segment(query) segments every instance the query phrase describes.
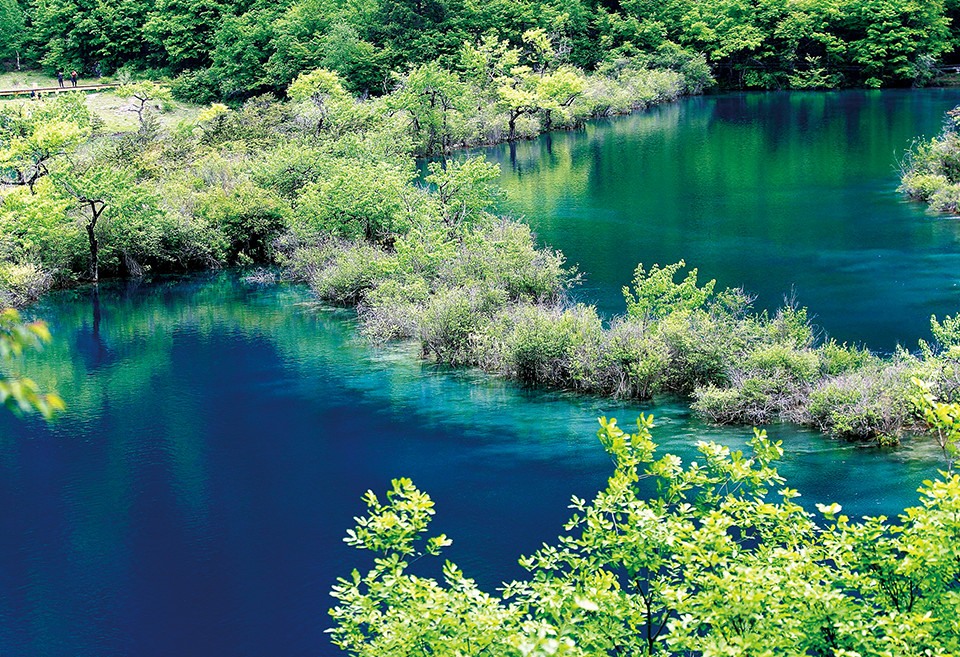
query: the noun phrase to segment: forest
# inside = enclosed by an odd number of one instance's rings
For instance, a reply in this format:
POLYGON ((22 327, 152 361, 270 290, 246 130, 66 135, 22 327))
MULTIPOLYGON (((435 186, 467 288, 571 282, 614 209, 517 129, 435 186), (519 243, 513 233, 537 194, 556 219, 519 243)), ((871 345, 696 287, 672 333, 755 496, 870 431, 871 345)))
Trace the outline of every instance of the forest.
POLYGON ((621 58, 648 57, 666 47, 704 54, 723 88, 759 89, 906 86, 927 83, 955 49, 960 6, 953 0, 627 0, 382 0, 257 2, 218 0, 109 1, 91 4, 75 0, 5 0, 0 7, 0 58, 54 71, 78 69, 85 78, 123 71, 150 79, 169 78, 177 95, 201 103, 222 100, 238 101, 265 93, 282 94, 300 73, 320 67, 336 72, 352 94, 382 95, 393 88, 392 73, 432 61, 449 70, 461 66, 461 44, 489 37, 521 49, 528 30, 541 30, 556 43, 565 63, 590 71, 621 58))

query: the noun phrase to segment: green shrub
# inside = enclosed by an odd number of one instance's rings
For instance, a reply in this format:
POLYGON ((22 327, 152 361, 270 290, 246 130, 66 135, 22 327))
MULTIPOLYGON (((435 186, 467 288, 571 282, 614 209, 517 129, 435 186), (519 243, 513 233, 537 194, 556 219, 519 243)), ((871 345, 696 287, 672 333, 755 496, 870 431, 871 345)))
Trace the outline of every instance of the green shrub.
POLYGON ((301 255, 301 265, 310 272, 310 285, 316 295, 322 300, 341 305, 355 305, 363 299, 367 292, 375 287, 382 277, 384 254, 378 247, 361 242, 355 243, 347 243, 332 240, 314 253, 312 261, 312 271, 306 266, 307 258, 301 255))
POLYGON ((849 346, 845 343, 839 345, 834 339, 830 339, 819 347, 816 351, 821 376, 833 376, 879 364, 879 359, 867 349, 854 346, 849 346))
POLYGON ((775 400, 774 387, 770 379, 753 377, 744 380, 736 386, 724 388, 712 385, 697 389, 694 394, 695 402, 690 406, 696 413, 717 424, 750 424, 755 425, 766 424, 774 420, 780 410, 775 400))
POLYGON ((179 100, 186 102, 203 105, 211 103, 219 99, 221 94, 218 83, 207 69, 197 71, 186 71, 174 78, 170 86, 173 95, 179 100))
POLYGON ((570 389, 590 389, 597 347, 602 335, 602 325, 594 308, 579 304, 570 308, 554 305, 550 306, 522 304, 499 315, 490 330, 483 338, 484 361, 488 369, 494 362, 496 371, 529 385, 547 385, 570 389))
POLYGON ((816 384, 810 393, 808 405, 797 418, 835 437, 861 440, 872 439, 882 443, 896 442, 904 429, 912 422, 914 412, 911 400, 914 390, 909 378, 917 374, 916 363, 911 360, 900 360, 880 368, 857 371, 826 379, 816 384))
POLYGON ((664 377, 669 365, 669 348, 665 341, 657 334, 640 323, 622 317, 614 322, 605 336, 598 363, 592 365, 597 371, 592 377, 594 391, 612 395, 618 397, 644 400, 649 399, 662 388, 664 377))
POLYGON ((36 301, 52 287, 54 279, 50 273, 41 269, 33 263, 13 263, 0 261, 0 307, 20 307, 36 301))
POLYGON ((489 311, 490 301, 487 297, 488 291, 475 288, 468 289, 445 289, 432 296, 422 311, 419 323, 422 352, 426 356, 433 356, 437 361, 454 365, 471 365, 477 362, 476 353, 473 345, 482 326, 488 321, 485 313, 489 311))
POLYGON ((289 213, 288 206, 276 195, 249 182, 243 182, 229 188, 215 187, 197 196, 195 213, 226 237, 228 245, 226 256, 230 263, 237 263, 241 254, 257 263, 268 263, 272 261, 272 242, 286 226, 289 213))
POLYGON ((819 361, 815 352, 808 350, 800 350, 779 344, 760 346, 751 352, 743 362, 743 368, 749 372, 758 372, 769 375, 775 375, 781 378, 800 383, 808 383, 812 381, 818 372, 819 361))

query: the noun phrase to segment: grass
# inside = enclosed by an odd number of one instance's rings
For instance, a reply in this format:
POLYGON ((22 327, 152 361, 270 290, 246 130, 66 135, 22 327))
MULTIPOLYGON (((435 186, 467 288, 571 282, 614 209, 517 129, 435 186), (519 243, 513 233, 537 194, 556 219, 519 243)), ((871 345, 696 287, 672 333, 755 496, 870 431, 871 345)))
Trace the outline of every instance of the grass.
MULTIPOLYGON (((86 104, 90 111, 101 119, 104 123, 104 132, 111 133, 136 131, 138 127, 138 121, 135 109, 137 102, 119 97, 113 93, 107 91, 87 94, 86 104)), ((163 128, 169 129, 184 121, 191 121, 196 119, 204 107, 176 101, 167 104, 167 110, 158 109, 156 103, 149 103, 146 112, 152 113, 158 120, 163 128)))

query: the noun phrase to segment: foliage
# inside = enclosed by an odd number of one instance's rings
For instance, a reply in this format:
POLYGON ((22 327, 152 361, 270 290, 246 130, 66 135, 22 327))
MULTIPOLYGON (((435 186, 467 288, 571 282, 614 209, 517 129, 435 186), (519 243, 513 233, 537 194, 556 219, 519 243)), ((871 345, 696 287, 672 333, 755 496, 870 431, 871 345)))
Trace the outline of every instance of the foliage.
MULTIPOLYGON (((27 323, 22 321, 17 311, 11 308, 0 309, 0 362, 7 368, 25 352, 41 349, 43 344, 50 341, 50 333, 45 323, 39 321, 27 323)), ((64 408, 63 401, 54 393, 43 393, 35 382, 25 376, 8 376, 0 377, 0 402, 9 410, 18 414, 37 412, 49 419, 55 412, 64 408)))
POLYGON ((143 81, 120 85, 115 92, 120 98, 130 98, 136 103, 134 110, 137 114, 142 131, 144 128, 144 112, 149 102, 156 102, 161 109, 164 103, 172 102, 172 93, 169 87, 148 81, 143 81))
POLYGON ((437 552, 451 540, 442 535, 418 542, 434 512, 432 501, 408 480, 395 480, 385 506, 370 492, 364 497, 370 511, 346 537, 348 544, 375 551, 374 565, 365 575, 357 570, 333 587, 334 644, 357 656, 482 653, 508 655, 670 655, 949 654, 958 648, 957 610, 960 600, 953 589, 960 570, 955 554, 960 506, 960 477, 949 474, 920 488, 921 505, 906 509, 895 524, 882 517, 851 521, 836 504, 817 504, 819 517, 804 510, 772 465, 782 454, 781 447, 756 430, 747 455, 707 441, 697 444, 702 458, 686 465, 670 454, 658 458, 650 433, 652 418, 640 417, 635 434, 626 434, 615 421, 602 418, 598 436, 616 465, 607 487, 590 502, 573 497, 573 515, 559 539, 520 561, 530 574, 527 579, 506 583, 498 597, 485 593, 448 561, 442 582, 413 574, 414 562, 437 552))
POLYGON ((72 152, 88 138, 91 132, 89 116, 80 99, 71 94, 64 94, 53 100, 44 100, 38 103, 14 102, 0 106, 0 183, 27 186, 32 191, 38 180, 49 172, 51 164, 57 159, 72 152))
POLYGON ((180 97, 208 102, 280 92, 303 72, 322 67, 337 73, 351 93, 380 96, 392 87, 391 79, 432 61, 449 71, 460 65, 465 75, 486 91, 497 86, 491 78, 507 78, 518 64, 529 66, 533 75, 548 75, 567 65, 595 71, 626 57, 645 58, 652 67, 668 67, 693 81, 689 90, 699 87, 708 65, 716 69, 724 86, 778 88, 793 87, 907 85, 929 82, 939 58, 953 49, 956 39, 955 7, 941 0, 759 0, 664 0, 626 0, 614 4, 582 0, 466 3, 449 0, 368 0, 346 3, 329 0, 287 0, 272 4, 219 0, 105 1, 93 4, 69 0, 32 0, 21 7, 12 0, 0 5, 0 53, 9 58, 23 47, 24 59, 53 71, 76 69, 86 73, 147 70, 179 79, 174 88, 180 97))
POLYGON ((947 112, 944 129, 941 134, 928 141, 915 144, 903 157, 900 163, 901 173, 901 182, 899 190, 915 200, 927 202, 934 211, 955 213, 960 212, 960 136, 957 132, 956 116, 958 115, 958 107, 947 112))

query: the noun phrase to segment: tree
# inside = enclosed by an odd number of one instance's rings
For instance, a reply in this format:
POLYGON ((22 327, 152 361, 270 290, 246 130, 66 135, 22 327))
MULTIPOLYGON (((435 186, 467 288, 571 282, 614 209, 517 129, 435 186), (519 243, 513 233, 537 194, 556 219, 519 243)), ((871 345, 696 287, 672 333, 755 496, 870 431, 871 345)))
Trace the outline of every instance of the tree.
POLYGON ((318 135, 323 131, 330 128, 333 123, 354 104, 353 100, 342 86, 339 76, 334 72, 323 68, 319 68, 301 75, 287 88, 287 94, 292 101, 304 103, 309 102, 312 107, 312 119, 316 126, 315 131, 318 135))
MULTIPOLYGON (((45 322, 37 321, 28 323, 22 321, 18 312, 13 308, 0 309, 0 363, 8 367, 18 358, 28 351, 41 349, 43 344, 50 341, 50 334, 45 322)), ((62 399, 55 393, 43 393, 35 382, 27 377, 12 376, 0 377, 0 402, 9 410, 18 414, 37 412, 49 419, 57 411, 65 408, 62 399)))
POLYGON ((49 173, 52 160, 72 152, 89 137, 91 130, 89 126, 89 115, 77 106, 77 100, 64 97, 55 100, 29 104, 22 102, 6 103, 0 110, 0 182, 10 185, 24 185, 33 190, 37 181, 49 173))
POLYGON ((432 162, 428 164, 429 175, 424 180, 435 187, 436 191, 435 197, 443 222, 449 227, 459 224, 468 218, 482 212, 490 207, 499 193, 499 188, 493 183, 499 179, 500 168, 498 164, 488 162, 483 156, 460 162, 447 159, 444 163, 432 162))
POLYGON ((121 85, 114 91, 120 98, 131 98, 135 103, 134 110, 137 114, 141 132, 144 130, 144 110, 149 102, 169 103, 173 100, 170 88, 150 81, 141 81, 121 85))
POLYGON ((0 58, 7 59, 13 54, 16 58, 16 68, 20 71, 20 51, 24 36, 25 28, 23 12, 16 0, 0 0, 0 58))
POLYGON ((453 147, 461 106, 465 102, 466 90, 458 75, 439 66, 436 61, 412 68, 406 75, 396 75, 397 87, 386 99, 391 111, 404 113, 410 117, 410 132, 415 141, 420 143, 419 150, 424 155, 448 151, 453 147))
POLYGON ((124 266, 130 273, 138 273, 141 269, 135 258, 141 254, 157 257, 164 227, 160 219, 163 213, 157 197, 135 181, 131 173, 125 169, 105 166, 101 163, 94 161, 81 163, 68 173, 58 173, 55 177, 57 183, 77 204, 76 208, 87 236, 90 256, 89 278, 94 284, 98 283, 104 247, 115 271, 124 266))
POLYGON ((783 448, 755 429, 748 455, 710 442, 698 443, 699 459, 686 465, 670 454, 658 458, 650 433, 653 418, 641 417, 632 435, 602 417, 598 436, 616 466, 606 488, 591 502, 572 498, 573 516, 558 541, 521 560, 531 577, 504 585, 502 597, 486 594, 449 561, 441 582, 411 574, 414 560, 437 553, 451 540, 442 535, 417 543, 434 513, 432 501, 408 480, 395 480, 385 505, 368 491, 368 512, 347 535, 346 543, 375 552, 374 568, 339 580, 332 593, 339 602, 330 612, 336 624, 330 633, 335 644, 358 656, 491 654, 515 656, 784 655, 880 655, 953 654, 960 646, 960 596, 955 592, 960 570, 957 541, 960 531, 960 477, 949 473, 920 487, 921 505, 907 509, 895 524, 882 517, 851 521, 837 504, 817 504, 818 514, 806 512, 773 466, 783 448))

